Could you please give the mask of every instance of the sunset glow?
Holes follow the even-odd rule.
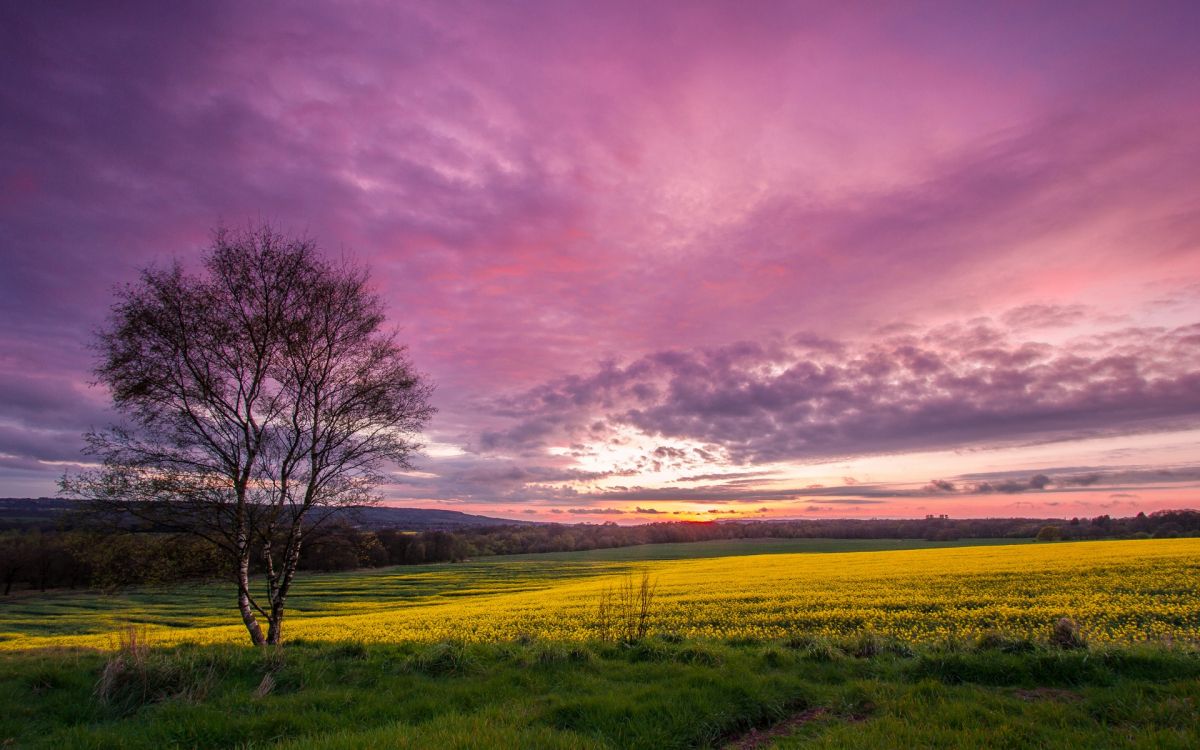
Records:
[[[437,384],[434,417],[415,471],[392,473],[381,491],[386,503],[545,521],[643,523],[661,520],[971,516],[1088,517],[1200,506],[1200,4],[1184,3],[997,4],[989,13],[963,2],[809,6],[799,3],[403,3],[152,5],[123,12],[86,3],[69,11],[38,3],[0,24],[0,91],[0,497],[53,496],[59,476],[83,464],[81,433],[114,420],[87,347],[118,286],[134,280],[140,267],[199,257],[214,226],[267,222],[367,266],[416,365]]]

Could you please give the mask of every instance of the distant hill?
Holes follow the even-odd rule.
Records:
[[[450,530],[472,527],[511,525],[536,525],[532,522],[489,517],[448,510],[396,507],[380,505],[339,509],[336,514],[355,526],[367,529],[399,529],[417,531]],[[77,507],[74,501],[57,498],[0,498],[0,529],[34,526],[48,528],[56,526],[61,515]]]
[[[53,527],[57,521],[58,516],[72,507],[69,501],[53,498],[0,498],[0,529],[31,526],[46,527]]]
[[[379,506],[349,508],[344,511],[349,521],[359,527],[372,529],[397,528],[408,530],[445,530],[468,527],[477,527],[511,525],[539,525],[534,522],[490,517],[440,509],[432,509]]]

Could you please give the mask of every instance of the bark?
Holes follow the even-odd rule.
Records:
[[[288,546],[279,580],[272,600],[267,639],[267,644],[276,645],[282,642],[282,630],[286,599],[299,562],[301,535],[301,528],[298,521],[293,528],[293,537]]]
[[[249,563],[248,554],[244,554],[239,561],[238,574],[238,606],[243,620],[254,646],[261,646],[266,642],[259,624],[255,615],[249,591]]]
[[[236,547],[238,555],[238,609],[241,613],[241,622],[246,625],[246,631],[250,633],[250,639],[254,646],[262,646],[266,641],[263,635],[263,629],[258,623],[258,618],[254,616],[254,603],[250,595],[250,539],[244,530],[240,530]],[[245,523],[243,514],[239,512],[238,524]],[[239,498],[245,493],[240,490]]]
[[[282,639],[282,628],[284,616],[284,607],[282,602],[272,605],[272,609],[268,619],[269,623],[268,631],[266,641],[266,645],[277,645],[281,643]]]

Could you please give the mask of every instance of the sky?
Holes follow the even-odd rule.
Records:
[[[80,434],[113,421],[89,345],[118,288],[148,265],[199,259],[217,227],[268,223],[368,267],[416,366],[436,384],[436,415],[413,471],[392,471],[379,492],[387,503],[565,523],[717,519],[1126,515],[1200,505],[1200,9],[1195,2],[963,3],[438,2],[262,3],[6,3],[0,10],[0,496],[53,496],[59,476],[86,466]]]

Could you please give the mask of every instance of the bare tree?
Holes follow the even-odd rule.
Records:
[[[335,508],[373,502],[372,490],[389,464],[405,467],[419,446],[415,439],[432,414],[429,383],[413,369],[403,346],[384,330],[383,301],[369,290],[366,270],[322,259],[312,241],[288,238],[266,227],[240,232],[219,229],[197,275],[178,265],[143,271],[139,282],[120,290],[107,325],[98,336],[98,381],[111,389],[114,406],[126,419],[125,424],[87,434],[88,452],[101,459],[101,468],[62,480],[64,492],[86,499],[95,509],[201,537],[225,552],[235,572],[238,608],[255,645],[281,643],[285,607],[305,537]],[[253,595],[251,569],[256,560],[265,576],[265,599]],[[258,619],[268,620],[265,637]]]

